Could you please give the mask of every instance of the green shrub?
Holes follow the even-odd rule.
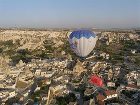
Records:
[[[0,53],[4,52],[3,51],[2,47],[1,49],[0,47]]]
[[[0,44],[2,46],[10,47],[14,45],[12,40],[7,40],[9,41],[1,41]]]

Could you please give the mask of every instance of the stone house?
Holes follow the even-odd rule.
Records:
[[[11,98],[17,95],[17,94],[14,90],[9,92],[9,97],[7,98]]]

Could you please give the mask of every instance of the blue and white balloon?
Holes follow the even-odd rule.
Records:
[[[69,42],[72,49],[77,55],[81,57],[85,57],[92,51],[96,44],[97,39],[96,35],[92,32],[88,30],[76,30],[78,31],[74,31],[70,34],[69,38]]]

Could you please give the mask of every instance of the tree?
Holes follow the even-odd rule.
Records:
[[[46,51],[51,53],[54,52],[55,48],[53,47],[54,43],[50,40],[46,40],[43,42],[45,49],[46,47]]]
[[[4,52],[3,51],[2,47],[1,49],[0,47],[0,53]]]
[[[19,102],[19,98],[18,97],[14,97],[9,99],[5,102],[5,105],[11,105],[15,103],[18,103]]]
[[[21,49],[23,50],[19,50],[15,53],[17,54],[15,54],[10,57],[12,60],[13,65],[17,64],[17,63],[21,60],[26,63],[29,62],[30,62],[31,58],[31,53],[26,49]]]

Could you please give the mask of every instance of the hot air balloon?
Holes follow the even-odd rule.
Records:
[[[90,83],[94,85],[99,87],[103,87],[103,81],[100,77],[96,75],[92,75],[90,79]]]
[[[69,42],[72,49],[76,54],[77,55],[81,57],[85,57],[92,51],[96,44],[97,39],[96,35],[92,32],[88,30],[75,30],[77,31],[73,31],[70,35],[69,38]]]

